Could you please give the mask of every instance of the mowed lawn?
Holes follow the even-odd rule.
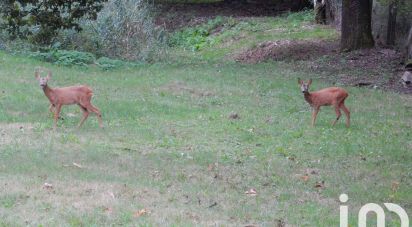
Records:
[[[276,63],[244,65],[234,63],[156,64],[106,72],[92,67],[60,67],[21,57],[0,53],[0,226],[101,226],[105,225],[148,226],[195,226],[199,225],[236,226],[248,225],[271,226],[339,226],[339,194],[345,193],[349,195],[350,225],[357,226],[357,213],[362,204],[392,202],[400,205],[412,216],[412,151],[412,97],[376,90],[346,87],[350,94],[347,104],[352,114],[352,124],[349,129],[344,126],[344,116],[333,129],[330,125],[336,115],[331,107],[324,107],[319,114],[316,127],[310,127],[311,109],[304,100],[297,83],[298,76],[305,79],[315,75],[296,72]],[[41,65],[54,71],[50,83],[51,87],[87,84],[94,89],[93,103],[102,110],[105,129],[98,128],[97,118],[92,114],[82,129],[75,129],[82,114],[77,106],[64,107],[57,131],[52,131],[52,118],[48,110],[48,101],[34,77],[34,67]],[[398,226],[399,220],[387,213],[388,226]],[[312,89],[331,86],[315,78]],[[257,193],[252,196],[244,193],[253,188]]]

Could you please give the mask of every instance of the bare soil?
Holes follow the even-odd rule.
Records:
[[[176,30],[185,26],[192,26],[206,22],[210,19],[214,18],[218,16],[233,17],[239,19],[249,17],[260,17],[275,16],[285,12],[299,10],[303,5],[299,4],[299,2],[293,3],[288,2],[275,4],[271,3],[265,3],[264,1],[253,3],[234,1],[221,1],[223,2],[188,4],[161,4],[157,5],[157,16],[155,21],[156,25],[164,27],[167,31]]]
[[[234,57],[236,61],[247,63],[257,63],[268,60],[285,61],[310,60],[314,58],[336,53],[338,46],[337,42],[313,41],[297,40],[280,40],[276,41],[270,41],[259,44],[257,47],[250,49]]]
[[[401,84],[399,80],[404,71],[404,67],[401,63],[402,59],[401,53],[397,51],[380,47],[344,53],[339,51],[339,42],[322,40],[318,41],[304,40],[295,41],[293,40],[280,40],[278,41],[270,41],[259,44],[258,46],[247,50],[233,57],[237,61],[248,64],[253,64],[270,60],[288,62],[292,62],[294,69],[317,74],[323,79],[339,84],[350,86],[368,87],[393,91],[401,93],[412,94],[412,87]]]

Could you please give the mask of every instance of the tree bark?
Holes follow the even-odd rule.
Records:
[[[396,30],[397,4],[397,0],[395,0],[389,4],[388,24],[387,29],[386,45],[392,46],[395,45],[396,35]]]
[[[326,5],[324,3],[320,2],[318,2],[315,7],[314,12],[315,10],[315,20],[317,24],[326,24]]]
[[[411,25],[408,36],[405,42],[405,60],[406,64],[411,63],[412,63],[412,22]],[[412,72],[412,69],[411,70]]]
[[[349,51],[366,48],[370,48],[374,46],[374,41],[372,36],[371,27],[371,22],[372,0],[342,0],[342,12],[341,35],[341,51]]]
[[[326,20],[326,24],[334,24],[335,22],[335,9],[333,7],[332,1],[330,0],[325,0],[325,5],[326,9],[325,7]]]

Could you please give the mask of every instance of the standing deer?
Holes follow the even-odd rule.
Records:
[[[101,116],[101,112],[95,107],[91,104],[91,100],[93,93],[90,87],[83,85],[58,88],[50,88],[47,84],[51,77],[51,71],[49,70],[46,77],[41,77],[40,74],[39,69],[36,69],[35,73],[35,77],[39,82],[39,83],[50,102],[49,110],[54,114],[54,129],[58,128],[57,127],[57,121],[59,117],[62,105],[69,105],[76,104],[80,107],[83,112],[83,116],[78,126],[80,128],[88,117],[90,112],[94,112],[98,117],[99,125],[102,129],[103,125]]]
[[[342,88],[336,87],[331,87],[327,88],[317,91],[313,92],[309,92],[309,87],[313,81],[311,79],[306,83],[300,79],[297,80],[301,88],[301,90],[304,95],[305,100],[311,105],[313,109],[312,118],[312,126],[315,126],[316,118],[321,106],[327,106],[332,105],[335,109],[336,114],[337,118],[333,121],[332,126],[334,126],[341,116],[341,112],[340,109],[342,109],[346,116],[346,126],[349,127],[350,125],[350,112],[348,108],[344,104],[345,99],[348,97],[348,92]]]

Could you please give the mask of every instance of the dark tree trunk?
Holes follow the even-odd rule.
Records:
[[[341,51],[348,51],[365,48],[370,48],[374,46],[374,42],[371,31],[371,16],[372,0],[342,0],[342,12],[341,35]]]
[[[387,31],[387,35],[386,44],[390,46],[391,46],[395,45],[396,33],[397,6],[397,2],[396,0],[389,4],[389,7],[388,22]]]
[[[411,25],[408,36],[405,42],[405,62],[408,63],[408,62],[412,63],[412,22]]]
[[[335,8],[334,10],[333,5],[331,1],[332,0],[325,0],[325,6],[326,22],[328,24],[334,24],[335,22]]]
[[[315,7],[314,12],[315,10],[315,20],[317,24],[326,24],[326,7],[324,3],[320,2],[318,2]]]

